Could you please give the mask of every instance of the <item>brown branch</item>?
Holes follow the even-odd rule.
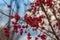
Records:
[[[60,40],[58,36],[56,34],[52,26],[48,16],[46,11],[45,11],[45,8],[44,8],[42,3],[40,3],[42,8],[44,9],[43,11],[44,11],[47,18],[50,26],[53,32],[53,33],[55,36],[57,40]]]
[[[0,14],[2,14],[8,17],[10,16],[6,14],[0,9]]]

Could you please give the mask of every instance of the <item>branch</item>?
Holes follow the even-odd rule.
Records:
[[[50,26],[53,32],[53,33],[55,36],[57,40],[60,40],[58,36],[56,34],[52,26],[48,16],[47,13],[44,8],[42,3],[40,3],[42,8],[45,10],[42,11],[44,11],[47,18]]]

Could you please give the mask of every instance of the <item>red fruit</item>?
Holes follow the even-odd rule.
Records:
[[[35,40],[38,40],[37,36],[36,38],[35,36]]]
[[[18,28],[17,25],[13,25],[14,29],[14,32],[18,33],[16,32],[18,32]]]
[[[29,37],[30,36],[27,37],[28,39],[29,40],[33,37]]]
[[[8,28],[4,28],[4,33],[7,38],[9,37],[9,29]]]
[[[45,4],[50,7],[52,7],[52,0],[46,0]]]
[[[23,33],[23,29],[20,29],[20,35],[24,34]]]
[[[42,21],[42,19],[38,17],[36,21],[39,23],[43,22]]]
[[[25,27],[26,26],[22,26],[23,30]]]
[[[8,28],[4,28],[4,32],[7,33],[9,33],[9,29]]]
[[[13,22],[12,20],[12,24],[16,25],[17,23],[18,22]]]
[[[41,23],[42,22],[42,18],[40,17],[36,20],[39,21]]]
[[[35,2],[35,6],[39,6],[40,4],[40,0],[38,0]]]
[[[41,29],[46,30],[45,27],[41,27]]]
[[[5,33],[5,37],[9,38],[9,33]]]
[[[10,7],[11,9],[11,5],[7,5],[9,9]]]
[[[55,24],[53,26],[55,29]]]
[[[14,32],[18,33],[18,29],[16,28],[15,27]]]
[[[44,24],[44,20],[41,24],[42,26]]]
[[[39,26],[37,21],[35,21],[32,25],[32,27],[35,27],[35,29],[38,29]]]
[[[13,25],[14,29],[17,29],[18,28],[17,25]]]
[[[31,36],[30,32],[29,34],[28,32],[28,36]]]
[[[24,27],[28,28],[28,24]]]
[[[25,22],[27,18],[27,13],[24,17]]]
[[[31,34],[29,32],[28,34],[27,37],[28,35],[28,40],[32,39],[31,38]]]
[[[33,8],[31,8],[27,10],[29,11],[30,12],[31,12]]]
[[[20,17],[16,12],[15,17],[17,23],[18,21],[20,18]]]
[[[35,27],[37,26],[36,23],[33,23],[32,26]]]
[[[41,15],[40,18],[45,18],[45,15]]]
[[[46,40],[46,35],[43,34],[40,36],[42,40]]]
[[[19,25],[16,26],[19,28],[21,28],[21,26]]]
[[[56,26],[58,26],[58,22],[56,22]]]
[[[33,21],[32,17],[29,17],[28,20],[30,23],[33,23]]]

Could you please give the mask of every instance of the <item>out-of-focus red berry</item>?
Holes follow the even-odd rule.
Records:
[[[10,7],[11,9],[11,5],[7,5],[9,9]]]

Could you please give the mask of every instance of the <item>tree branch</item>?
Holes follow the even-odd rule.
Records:
[[[47,18],[50,26],[53,32],[53,33],[55,36],[57,40],[60,40],[58,36],[56,34],[52,26],[48,16],[47,13],[44,8],[42,3],[40,3],[42,8],[45,10],[42,11],[44,11]]]

